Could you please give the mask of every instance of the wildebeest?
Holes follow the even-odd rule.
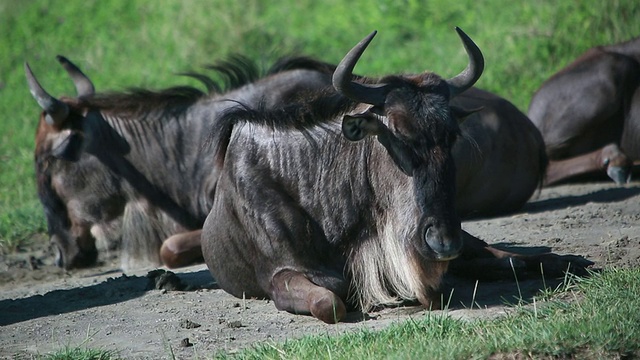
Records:
[[[534,192],[541,184],[547,164],[547,159],[544,149],[544,142],[539,132],[529,119],[510,102],[492,93],[473,87],[452,99],[452,104],[459,107],[478,110],[469,115],[460,126],[462,135],[456,142],[452,152],[457,169],[456,174],[456,207],[460,217],[488,216],[507,213],[520,209],[531,197]]]
[[[74,81],[79,95],[77,99],[67,98],[61,100],[80,114],[93,110],[104,111],[112,117],[115,133],[106,125],[107,136],[98,137],[101,149],[85,151],[82,147],[97,141],[90,138],[81,146],[77,146],[84,135],[83,125],[90,129],[93,125],[84,123],[81,117],[57,126],[46,122],[60,102],[46,94],[27,68],[27,76],[36,97],[51,114],[44,112],[39,127],[36,144],[36,161],[39,194],[45,209],[52,241],[59,250],[58,264],[67,267],[92,265],[97,257],[95,239],[102,240],[103,246],[113,245],[115,239],[122,237],[122,262],[124,268],[158,262],[158,248],[163,263],[171,267],[186,265],[201,257],[199,223],[203,222],[208,209],[204,198],[196,194],[200,187],[187,187],[174,191],[184,191],[184,201],[179,205],[162,191],[167,185],[156,185],[144,174],[137,174],[135,167],[146,149],[145,141],[130,141],[152,136],[163,154],[175,154],[174,144],[180,144],[179,148],[200,143],[192,141],[189,131],[201,129],[195,122],[210,123],[229,103],[222,99],[240,99],[249,104],[262,100],[268,108],[307,91],[321,91],[325,85],[330,85],[334,66],[303,57],[286,59],[275,65],[271,72],[275,75],[225,94],[203,94],[190,88],[175,88],[156,93],[142,90],[119,94],[96,94],[92,83],[78,68],[63,57],[58,58]],[[458,195],[456,205],[461,215],[484,216],[513,210],[523,205],[534,189],[539,170],[535,156],[538,147],[522,114],[510,103],[492,94],[471,88],[453,100],[460,107],[483,108],[470,115],[462,125],[463,136],[455,143],[454,160],[461,171],[457,171]],[[545,256],[525,257],[491,248],[487,244],[465,233],[465,264],[456,268],[465,271],[473,268],[469,260],[480,257],[521,258],[520,264],[535,270],[541,261],[550,269],[545,274],[554,275],[553,269],[566,270],[566,257]],[[235,82],[244,82],[253,77],[250,63],[238,61],[215,67]],[[155,106],[170,114],[171,106],[185,107],[184,113],[202,111],[203,116],[194,115],[180,120],[155,115]],[[130,167],[123,156],[115,154],[116,165],[105,154],[100,158],[93,154],[123,147],[135,147]],[[167,167],[177,169],[180,165],[155,163],[154,167],[166,177],[176,176],[177,180],[164,183],[179,183],[184,174],[163,170]],[[204,182],[214,189],[216,167],[200,173],[200,179],[193,178],[191,183]],[[219,88],[207,78],[192,73],[211,89]],[[159,156],[160,161],[177,162],[182,160],[177,155],[167,159]],[[171,127],[162,124],[174,121],[188,126]],[[210,101],[214,106],[211,112],[201,110]],[[131,108],[137,109],[139,115],[131,114]],[[129,104],[118,109],[117,103]],[[141,184],[131,187],[130,181]],[[481,261],[486,271],[486,259]],[[187,152],[178,153],[188,157]]]
[[[431,72],[414,75],[389,76],[378,79],[351,80],[353,68],[375,34],[368,35],[346,55],[333,74],[334,91],[325,91],[276,109],[241,107],[227,113],[213,125],[216,162],[222,167],[212,209],[205,222],[202,234],[202,248],[205,261],[221,288],[238,297],[271,298],[278,309],[314,316],[328,323],[338,322],[346,313],[345,303],[354,303],[366,310],[373,306],[396,303],[404,299],[416,300],[428,307],[438,306],[437,289],[449,262],[463,252],[463,234],[456,208],[456,174],[452,148],[461,131],[456,119],[470,114],[450,104],[450,100],[471,87],[481,75],[485,63],[480,50],[466,34],[457,29],[469,57],[469,64],[463,72],[448,81]],[[487,246],[475,239],[467,251]]]
[[[534,95],[529,106],[528,115],[542,133],[550,161],[546,179],[546,184],[553,184],[581,174],[592,174],[605,171],[608,176],[619,184],[629,181],[633,164],[640,164],[640,70],[640,37],[618,44],[595,47],[587,51],[570,64],[544,82]]]
[[[140,89],[129,92],[96,94],[92,82],[73,64],[63,57],[57,57],[77,86],[78,97],[57,99],[48,94],[40,85],[26,63],[25,68],[30,90],[43,110],[37,130],[35,156],[38,192],[45,211],[51,241],[58,250],[57,264],[66,268],[89,266],[97,259],[96,238],[108,243],[122,235],[122,262],[124,268],[149,263],[157,264],[161,244],[162,261],[169,266],[184,265],[200,256],[199,243],[200,229],[211,207],[217,179],[217,168],[208,153],[209,125],[224,109],[234,105],[236,101],[253,104],[262,103],[267,107],[295,96],[305,88],[330,84],[325,72],[302,69],[315,63],[289,64],[289,70],[275,66],[271,75],[226,93],[217,93],[215,82],[194,74],[212,90],[210,95],[191,87],[176,87],[157,92]],[[233,84],[246,82],[256,76],[252,67],[241,58],[215,67]]]

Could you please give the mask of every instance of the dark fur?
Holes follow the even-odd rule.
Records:
[[[461,126],[463,136],[457,140],[454,150],[457,170],[457,209],[463,217],[489,216],[511,212],[519,209],[527,202],[534,192],[542,186],[548,160],[546,155],[542,136],[530,120],[510,102],[494,94],[473,87],[453,100],[453,104],[465,108],[479,110],[463,119]]]
[[[541,132],[546,144],[546,151],[551,161],[547,175],[547,184],[555,183],[591,175],[604,175],[605,171],[617,184],[628,181],[633,164],[640,164],[640,146],[637,140],[640,136],[640,37],[618,44],[595,47],[587,51],[570,64],[545,81],[532,97],[528,113],[531,119]]]
[[[51,126],[44,124],[43,115],[36,138],[36,158],[39,193],[48,218],[51,230],[61,235],[55,237],[58,247],[70,253],[60,257],[60,264],[66,267],[91,265],[92,261],[79,261],[85,244],[78,250],[77,236],[70,236],[67,229],[80,228],[84,238],[81,242],[92,244],[90,232],[107,233],[97,228],[112,229],[112,225],[104,224],[100,212],[91,211],[115,197],[136,201],[140,197],[148,200],[154,211],[149,210],[150,226],[163,226],[167,229],[150,229],[135,235],[136,226],[126,226],[123,250],[131,251],[130,241],[149,246],[139,245],[138,253],[149,259],[157,258],[159,240],[148,235],[172,233],[178,228],[186,230],[199,228],[208,212],[215,187],[217,170],[207,162],[208,157],[199,155],[206,147],[207,124],[215,119],[218,110],[234,104],[225,100],[221,91],[226,94],[257,77],[256,66],[239,56],[210,67],[224,80],[217,82],[204,75],[189,73],[207,87],[208,94],[193,87],[181,86],[155,91],[144,89],[133,89],[117,93],[100,93],[90,97],[62,98],[72,109],[67,120],[61,125]],[[118,189],[110,185],[108,193],[102,191],[102,182],[94,179],[80,183],[75,181],[76,171],[67,171],[64,162],[75,161],[86,173],[101,174],[105,179],[117,179]],[[271,102],[287,98],[300,91],[292,91],[301,79],[293,79],[294,83],[284,82],[278,86]],[[284,68],[294,68],[299,65],[304,68],[325,67],[321,63],[297,58],[290,60],[298,65],[287,65],[287,60],[279,64]],[[53,144],[63,143],[68,132],[75,146],[65,146],[65,152],[57,151]],[[146,205],[129,213],[137,216],[151,208]],[[73,209],[67,208],[65,202],[75,197],[77,206]],[[62,187],[54,190],[52,176],[58,176]],[[131,260],[127,267],[136,266],[134,253],[122,258]],[[206,105],[210,98],[220,99],[211,103],[211,109]],[[72,211],[79,214],[78,219],[70,219]],[[270,96],[268,87],[263,90],[265,96]],[[165,223],[150,220],[161,217]],[[60,154],[69,154],[67,159],[60,158]],[[86,202],[78,196],[88,196]],[[132,223],[125,218],[125,225]],[[124,202],[120,208],[124,212]],[[67,194],[61,197],[60,191]]]
[[[336,296],[345,300],[349,293],[362,308],[396,301],[395,296],[408,299],[418,299],[426,305],[431,302],[446,265],[435,260],[438,252],[451,253],[459,246],[459,221],[453,208],[455,174],[450,149],[459,131],[448,107],[448,87],[444,80],[435,74],[428,73],[420,75],[387,77],[380,81],[392,85],[383,108],[375,110],[385,115],[375,115],[370,105],[355,103],[331,89],[270,110],[240,106],[227,111],[213,129],[213,142],[220,145],[217,153],[218,163],[223,169],[213,208],[204,225],[202,239],[205,260],[222,288],[237,296],[272,297],[278,308],[290,311],[315,311],[290,303],[279,279],[286,273],[286,278],[313,282],[311,293],[320,292],[322,300]],[[340,122],[353,117],[365,119],[378,127],[377,138],[350,144],[341,134]],[[443,238],[434,248],[427,245],[430,227],[434,237]]]
[[[218,165],[222,167],[221,184],[214,206],[204,226],[202,238],[205,260],[222,288],[237,296],[270,297],[278,309],[311,314],[327,322],[340,320],[326,317],[309,303],[332,301],[335,314],[337,298],[351,300],[365,310],[373,305],[395,303],[398,299],[417,299],[425,305],[431,304],[446,263],[433,261],[425,241],[420,239],[425,230],[422,224],[428,216],[456,220],[451,191],[454,170],[449,152],[457,137],[461,151],[455,153],[462,175],[457,182],[465,181],[463,191],[479,193],[472,199],[462,197],[457,206],[472,216],[509,212],[521,207],[539,185],[546,163],[543,142],[539,133],[523,113],[506,100],[478,89],[471,89],[452,100],[456,106],[481,110],[469,116],[460,131],[451,117],[455,111],[447,105],[449,92],[437,75],[425,74],[420,76],[388,77],[379,82],[398,84],[399,93],[390,93],[384,108],[386,117],[372,116],[388,125],[393,134],[390,141],[384,131],[377,133],[380,143],[368,138],[354,145],[340,135],[340,121],[351,116],[371,118],[371,107],[356,104],[331,91],[316,94],[275,109],[253,108],[241,105],[227,111],[213,129],[214,143],[219,144]],[[467,250],[474,255],[492,251],[486,243],[465,234],[474,246]],[[408,170],[399,171],[396,165],[407,163],[395,160],[392,148],[409,157]],[[420,209],[417,213],[411,204],[417,201]],[[415,93],[430,95],[401,98]],[[413,176],[410,181],[402,172]],[[501,253],[505,258],[514,254]],[[530,263],[539,266],[537,259]]]

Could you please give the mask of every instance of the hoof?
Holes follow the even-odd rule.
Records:
[[[314,296],[315,294],[310,294],[309,300],[310,299],[309,307],[312,315],[322,321],[329,324],[335,324],[342,320],[347,314],[346,308],[342,300],[332,292],[325,289],[322,294],[317,294],[319,296]]]

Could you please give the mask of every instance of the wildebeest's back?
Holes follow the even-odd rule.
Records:
[[[521,207],[531,196],[542,180],[547,161],[544,151],[544,143],[540,133],[528,118],[510,102],[494,94],[475,88],[471,88],[453,100],[454,104],[468,109],[483,108],[470,116],[461,124],[463,136],[457,142],[454,148],[454,155],[457,171],[457,208],[461,216],[483,216],[513,211]]]
[[[622,120],[629,109],[632,95],[640,80],[640,64],[633,58],[622,54],[606,51],[601,47],[589,50],[569,65],[544,82],[534,95],[529,106],[528,116],[540,131],[545,141],[549,158],[555,160],[583,154],[611,143],[619,141],[623,131]]]

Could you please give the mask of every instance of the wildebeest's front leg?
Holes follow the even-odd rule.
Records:
[[[586,275],[586,268],[594,264],[581,256],[571,255],[559,255],[551,253],[528,255],[509,252],[492,247],[485,242],[463,231],[464,248],[461,256],[450,263],[449,271],[455,275],[467,278],[498,279],[512,279],[514,270],[519,277],[535,276],[556,277],[561,276],[568,272],[578,275]]]
[[[216,195],[213,208],[204,224],[202,236],[202,249],[205,260],[213,276],[221,288],[235,296],[271,298],[278,309],[300,314],[310,314],[325,322],[332,323],[340,321],[347,313],[343,300],[347,297],[348,285],[343,275],[344,263],[339,254],[326,239],[323,231],[303,207],[292,201],[284,191],[263,183],[241,188],[241,192],[223,182],[228,178],[224,178],[218,188],[225,189]]]
[[[175,268],[187,266],[203,262],[203,258],[201,246],[201,237],[202,229],[174,235],[165,240],[162,245],[160,250],[160,254],[163,264],[170,268]]]
[[[619,185],[629,182],[631,175],[631,170],[633,163],[622,151],[616,144],[612,143],[594,151],[582,155],[560,160],[551,160],[547,168],[544,183],[546,185],[551,185],[581,174],[587,174],[599,171],[605,170],[608,176]]]
[[[272,298],[275,304],[278,309],[298,314],[310,314],[319,319],[327,323],[336,323],[343,319],[346,314],[346,308],[342,300],[333,292],[310,281],[305,275],[293,270],[283,270],[274,275],[272,281]]]

